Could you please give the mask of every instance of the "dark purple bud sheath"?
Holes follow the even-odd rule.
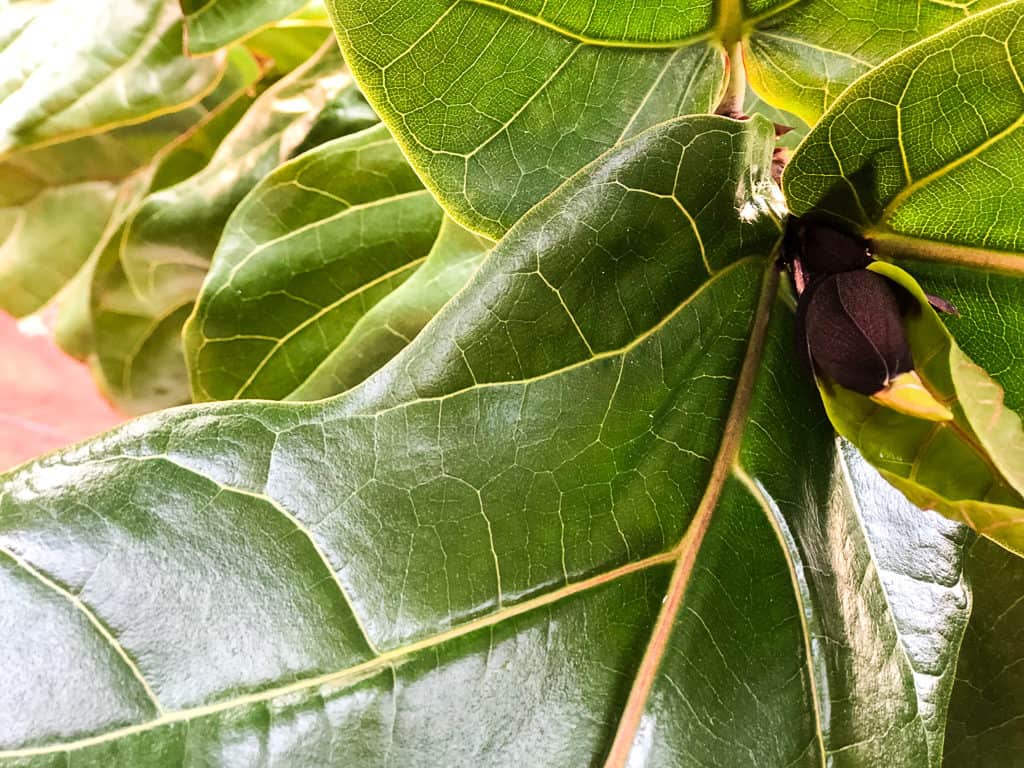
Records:
[[[886,278],[867,270],[857,270],[822,276],[814,280],[800,298],[807,352],[815,367],[845,388],[870,396],[885,388],[900,374],[914,369],[898,301],[892,285]]]
[[[919,419],[945,421],[955,418],[948,407],[936,399],[915,370],[904,324],[904,314],[922,310],[908,290],[870,269],[873,259],[868,241],[823,214],[810,214],[787,221],[779,263],[788,270],[798,297],[796,324],[798,350],[811,372],[842,387],[871,398],[880,405]],[[930,304],[941,311],[957,312],[952,304],[937,297],[928,297]]]

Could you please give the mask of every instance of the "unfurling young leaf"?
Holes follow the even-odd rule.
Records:
[[[910,275],[894,265],[876,261],[864,274],[897,284],[912,297],[914,304],[904,315],[906,334],[915,370],[929,393],[951,410],[952,418],[943,421],[917,418],[884,406],[866,395],[821,379],[818,386],[830,418],[835,426],[885,478],[921,508],[934,509],[955,520],[963,522],[1007,548],[1024,556],[1024,434],[1019,416],[1004,406],[1002,388],[960,350],[954,339],[931,306],[926,294]]]

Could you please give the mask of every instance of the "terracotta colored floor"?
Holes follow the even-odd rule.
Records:
[[[13,318],[0,311],[0,472],[26,460],[76,442],[107,429],[125,420],[99,393],[86,366],[61,352],[38,322],[22,323],[22,330]]]

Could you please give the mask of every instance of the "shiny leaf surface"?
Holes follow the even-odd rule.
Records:
[[[659,125],[597,160],[518,222],[461,290],[413,341],[371,377],[342,396],[316,403],[237,402],[196,406],[147,417],[100,439],[7,475],[0,487],[0,623],[9,630],[8,659],[0,668],[0,762],[13,765],[272,764],[523,765],[540,755],[553,764],[674,765],[684,756],[729,766],[937,764],[934,728],[945,701],[917,683],[922,672],[947,686],[949,658],[944,639],[962,628],[962,614],[946,606],[923,617],[908,614],[924,592],[956,601],[959,548],[947,522],[868,505],[867,481],[850,482],[809,383],[792,359],[793,319],[777,296],[778,277],[771,258],[779,227],[763,206],[774,133],[769,122],[694,116]],[[890,534],[910,561],[889,552],[876,560],[863,520]]]
[[[960,651],[957,669],[957,684],[950,704],[946,740],[947,765],[1005,766],[1009,768],[1019,766],[1024,752],[1024,701],[1020,695],[1024,685],[1022,656],[1024,621],[1024,560],[980,536],[969,548],[964,569],[973,588],[972,614]]]

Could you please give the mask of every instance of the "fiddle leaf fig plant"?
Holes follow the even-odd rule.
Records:
[[[292,2],[101,0],[108,11],[36,80],[5,55],[28,28],[58,51],[62,32],[46,32],[51,5],[15,1],[0,14],[0,211],[2,305],[14,313],[58,314],[59,339],[94,366],[101,384],[126,410],[151,412],[113,431],[0,475],[0,766],[757,766],[1009,767],[1024,753],[1024,564],[1019,523],[1024,515],[1024,177],[1024,3],[855,0],[539,3],[522,0],[335,0],[305,9]],[[189,103],[180,85],[155,106],[145,34],[198,85]],[[95,184],[99,197],[48,217],[53,195]],[[125,146],[109,176],[87,163],[90,148]],[[314,46],[321,13],[328,13],[340,48]],[[169,18],[150,33],[127,34],[130,19]],[[75,254],[47,271],[60,232]],[[889,391],[897,380],[917,387],[910,403]],[[82,62],[106,69],[100,78],[78,77]],[[812,239],[799,222],[826,222]],[[128,154],[142,134],[148,154]]]

